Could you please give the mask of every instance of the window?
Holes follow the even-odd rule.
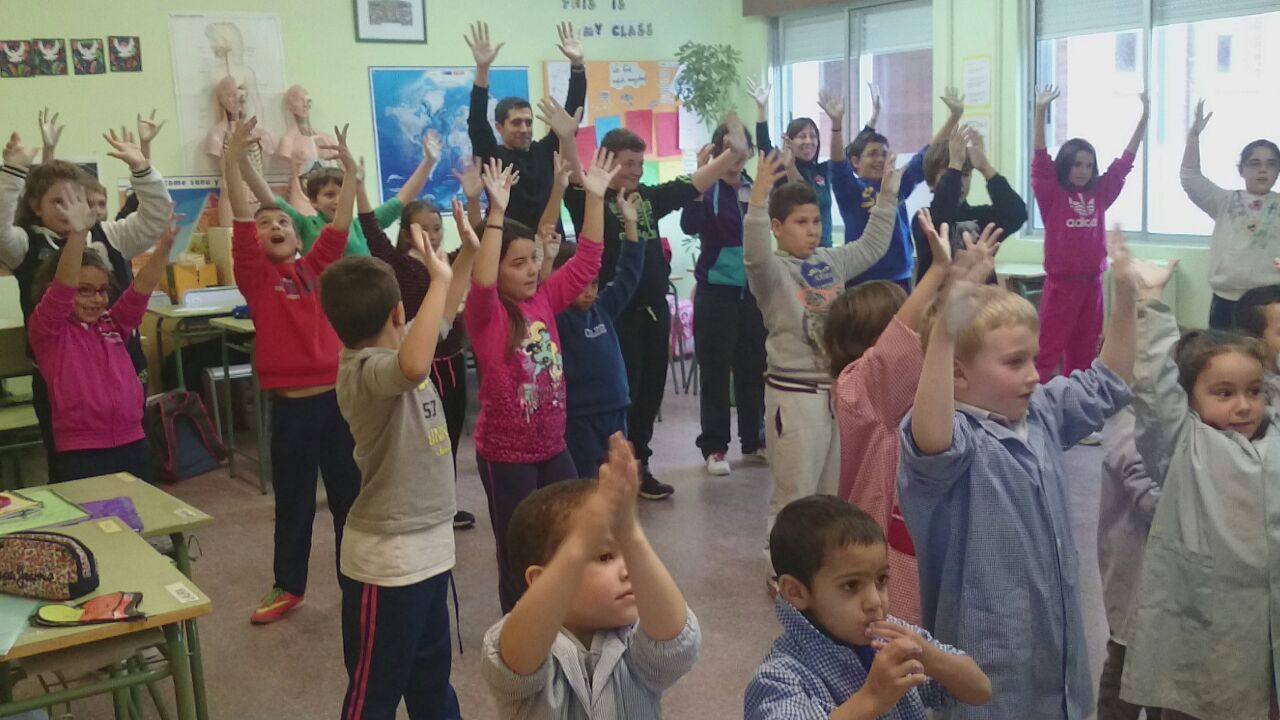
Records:
[[[1187,130],[1200,97],[1214,116],[1201,139],[1201,172],[1224,187],[1241,187],[1236,166],[1240,149],[1255,138],[1275,137],[1275,114],[1262,109],[1275,107],[1274,80],[1280,73],[1280,12],[1270,0],[1036,0],[1035,84],[1057,83],[1063,89],[1049,116],[1046,139],[1051,155],[1070,137],[1083,137],[1096,145],[1100,170],[1124,150],[1141,110],[1136,97],[1146,84],[1151,96],[1151,115],[1144,142],[1122,194],[1108,214],[1108,220],[1150,235],[1195,236],[1211,234],[1214,221],[1189,202],[1182,190],[1179,175]],[[1038,211],[1032,222],[1041,227]]]
[[[776,100],[770,123],[775,141],[790,120],[799,117],[811,117],[820,128],[824,159],[828,151],[830,122],[817,103],[819,91],[843,94],[846,108],[844,134],[846,144],[869,119],[872,111],[869,83],[876,83],[882,96],[882,110],[876,129],[888,137],[902,165],[932,138],[933,101],[932,72],[932,6],[928,1],[900,2],[868,8],[844,8],[816,13],[798,13],[780,18],[778,30],[779,61]],[[842,223],[838,212],[832,217],[837,228]],[[918,198],[914,196],[907,204],[911,208]]]
[[[828,120],[817,104],[818,91],[844,94],[846,110],[845,141],[868,121],[872,110],[868,83],[877,84],[882,96],[883,110],[877,129],[890,138],[895,149],[917,148],[928,142],[932,134],[932,10],[929,2],[901,2],[872,8],[829,10],[821,13],[782,17],[780,24],[779,102],[771,122],[784,124],[796,117],[813,117],[825,135],[829,130]]]

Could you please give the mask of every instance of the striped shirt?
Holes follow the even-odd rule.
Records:
[[[856,649],[835,642],[783,599],[775,600],[775,611],[784,630],[757,671],[747,689],[744,700],[744,720],[825,720],[867,682],[868,670]],[[909,690],[895,706],[881,716],[879,720],[926,720],[926,708],[942,708],[953,703],[951,696],[936,680],[930,679],[921,686]],[[961,651],[936,641],[928,632],[890,616],[888,620],[910,628],[925,641],[950,654],[963,655]]]
[[[901,427],[900,505],[916,549],[919,563],[923,622],[940,640],[966,648],[992,681],[992,702],[982,707],[956,707],[946,718],[1023,718],[1081,720],[1095,711],[1079,592],[1079,557],[1073,542],[1062,455],[1134,399],[1128,385],[1098,360],[1092,367],[1037,387],[1028,406],[1025,437],[989,416],[958,409],[954,416],[951,448],[933,456],[921,453],[912,440],[910,414]]]
[[[485,632],[481,673],[497,701],[498,718],[528,720],[656,720],[661,718],[661,694],[692,669],[701,643],[701,630],[692,610],[687,610],[686,624],[682,632],[670,641],[657,642],[650,639],[635,625],[596,632],[589,649],[564,630],[556,637],[547,661],[531,675],[521,676],[510,670],[500,656],[499,641],[505,617]]]

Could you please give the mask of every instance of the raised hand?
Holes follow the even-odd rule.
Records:
[[[442,142],[438,133],[434,130],[430,130],[424,134],[422,139],[423,161],[430,164],[434,167],[440,158],[442,150]]]
[[[1139,93],[1139,99],[1143,107],[1142,118],[1147,119],[1150,114],[1150,99],[1147,92],[1145,91]]]
[[[453,269],[449,264],[449,256],[444,254],[444,247],[430,247],[429,242],[426,251],[422,253],[422,264],[426,265],[426,272],[434,283],[447,283],[453,279]],[[417,223],[410,225],[414,235],[425,234]],[[415,236],[412,242],[419,242]]]
[[[759,154],[757,165],[757,176],[753,186],[750,203],[763,207],[767,206],[770,194],[775,184],[783,180],[787,173],[780,155],[776,150],[767,154],[763,153]]]
[[[819,107],[825,112],[834,124],[838,125],[842,123],[845,112],[845,109],[842,97],[835,95],[824,90],[819,92],[818,103]]]
[[[593,195],[603,198],[608,188],[609,184],[621,168],[616,164],[612,153],[601,147],[597,151],[594,159],[583,180],[583,186],[585,190]]]
[[[64,190],[64,203],[55,207],[55,211],[61,214],[63,220],[73,233],[82,233],[87,231],[98,222],[98,217],[95,211],[88,205],[84,188],[76,184]]]
[[[984,284],[995,270],[995,256],[999,249],[999,241],[1004,231],[992,223],[988,223],[976,241],[968,231],[962,235],[963,249],[952,263],[958,266],[958,273],[951,279],[976,284]]]
[[[452,213],[455,224],[461,243],[463,249],[469,248],[473,251],[478,251],[480,246],[480,241],[476,234],[474,229],[467,220],[465,209],[462,204],[457,198],[452,199]]]
[[[575,135],[583,114],[583,108],[578,108],[574,115],[569,115],[562,105],[553,98],[547,97],[538,101],[538,111],[537,118],[549,126],[556,135],[563,141],[571,140]]]
[[[559,40],[557,47],[560,51],[573,65],[580,66],[584,61],[584,50],[579,36],[575,31],[571,22],[566,21],[559,24],[557,28]]]
[[[491,66],[498,53],[506,43],[500,43],[493,47],[490,42],[488,25],[484,22],[478,22],[470,25],[471,37],[464,35],[464,39],[471,50],[477,67],[487,68]]]
[[[144,118],[140,113],[137,116],[137,126],[138,138],[141,145],[145,146],[152,142],[164,126],[167,121],[156,122],[155,117],[157,111],[153,109],[148,117]]]
[[[317,148],[335,152],[345,171],[354,175],[359,172],[358,164],[348,147],[347,138],[350,124],[344,124],[341,128],[334,126],[334,136],[337,140],[336,144],[317,144]]]
[[[968,155],[973,166],[985,175],[991,167],[985,148],[985,140],[979,131],[970,126],[966,129],[965,134],[968,145]]]
[[[725,145],[740,158],[746,158],[749,153],[749,141],[746,129],[735,111],[731,110],[726,117],[725,122],[727,129],[725,137]]]
[[[626,538],[635,528],[637,523],[636,508],[639,486],[639,462],[635,457],[630,444],[620,431],[609,437],[609,450],[606,462],[600,467],[597,491],[605,496],[612,511],[612,528],[615,538]]]
[[[1198,136],[1203,132],[1209,121],[1213,116],[1213,112],[1205,113],[1205,100],[1201,99],[1197,102],[1194,121],[1189,129],[1189,135]]]
[[[641,198],[639,192],[623,190],[619,191],[616,200],[616,204],[623,217],[625,224],[634,225],[638,223],[638,209]]]
[[[482,171],[481,178],[488,196],[491,212],[494,208],[505,213],[510,197],[511,187],[518,182],[519,175],[513,165],[504,167],[502,161],[496,158],[489,158]]]
[[[872,104],[872,116],[873,120],[878,119],[880,114],[882,105],[881,100],[881,94],[879,86],[874,83],[868,83],[869,92]],[[870,124],[874,127],[875,121]]]
[[[252,117],[244,121],[232,121],[230,132],[226,135],[223,152],[225,159],[229,162],[238,162],[245,154],[249,146],[254,142],[253,133],[257,124],[257,117]]]
[[[60,114],[55,112],[51,116],[49,109],[46,107],[39,112],[39,124],[41,132],[43,146],[51,153],[58,143],[66,125],[58,125],[58,119]]]
[[[1060,88],[1053,84],[1049,84],[1036,89],[1035,104],[1037,110],[1041,110],[1046,108],[1055,100],[1060,96]]]
[[[484,187],[481,179],[480,168],[480,163],[478,158],[473,157],[471,162],[461,171],[455,169],[452,173],[454,177],[458,180],[465,197],[469,199],[478,198]]]
[[[889,153],[885,159],[885,174],[881,184],[880,193],[889,193],[891,197],[897,199],[904,170],[905,169],[897,167],[897,157],[896,153]]]
[[[783,140],[783,147],[780,156],[780,160],[788,176],[792,178],[798,176],[799,172],[796,166],[794,153],[791,139],[784,135]]]
[[[952,115],[957,117],[964,113],[965,105],[965,96],[959,93],[955,87],[948,86],[945,91],[941,99],[948,108]]]
[[[936,229],[932,221],[931,214],[928,208],[921,208],[917,214],[918,222],[928,242],[933,258],[933,265],[942,267],[946,267],[952,260],[949,236],[949,227],[948,223],[942,223],[941,227]]]
[[[29,149],[24,146],[18,133],[14,132],[10,137],[3,151],[3,160],[4,164],[24,170],[30,167],[38,152],[35,148]]]
[[[559,151],[553,152],[553,177],[560,188],[565,189],[570,185],[573,172],[573,163],[562,157]]]
[[[122,129],[121,136],[117,136],[113,129],[103,136],[113,149],[106,154],[110,156],[122,160],[135,172],[144,169],[148,166],[148,162],[141,148],[133,138],[132,134]]]
[[[771,85],[766,79],[757,84],[754,78],[748,78],[746,82],[746,89],[749,95],[755,100],[760,114],[761,120],[765,118],[769,99],[771,92]]]
[[[555,225],[549,223],[540,226],[536,232],[535,241],[541,250],[543,262],[553,262],[559,253],[563,238],[557,230]]]

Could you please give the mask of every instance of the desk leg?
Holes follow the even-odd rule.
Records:
[[[203,672],[201,647],[197,623],[194,619],[183,624],[188,640],[190,651],[190,671],[197,718],[203,720],[207,718],[207,700]],[[175,566],[185,577],[192,578],[191,558],[183,533],[173,533],[169,535],[173,544]]]
[[[224,411],[227,417],[225,434],[219,424],[219,431],[228,455],[228,469],[230,479],[235,477],[234,465],[235,463],[236,445],[234,421],[233,395],[231,391],[229,372],[229,356],[228,341],[229,333],[224,330],[221,335],[221,354],[223,377],[223,387],[220,393],[223,400]]]
[[[173,623],[163,627],[175,693],[176,715],[181,720],[197,720],[191,673],[191,662],[181,628],[180,623]]]
[[[174,331],[174,343],[175,363],[177,378],[177,389],[182,390],[186,390],[182,351],[182,329],[184,324],[182,320],[178,320],[175,324]]]

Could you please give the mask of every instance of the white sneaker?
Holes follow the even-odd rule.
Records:
[[[706,462],[706,469],[709,474],[715,476],[726,476],[730,474],[731,470],[730,466],[726,458],[726,454],[722,452],[718,452],[708,456]]]
[[[1080,440],[1078,444],[1086,446],[1100,446],[1102,443],[1102,437],[1100,433],[1096,431]]]

